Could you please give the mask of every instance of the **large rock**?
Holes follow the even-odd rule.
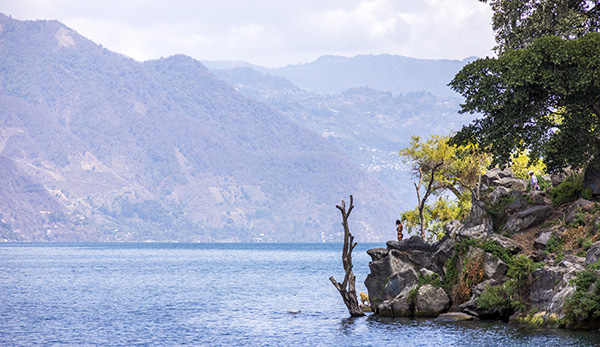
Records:
[[[450,308],[450,300],[445,291],[441,288],[437,288],[429,284],[420,287],[418,291],[415,310],[415,316],[432,317],[436,317]]]
[[[522,247],[515,241],[509,238],[499,234],[490,234],[487,240],[490,241],[494,241],[498,243],[505,249],[510,253],[513,255],[520,253],[522,251]]]
[[[585,187],[591,189],[592,195],[596,197],[600,195],[600,165],[598,165],[598,160],[594,160],[592,164],[587,167],[584,173],[583,183]]]
[[[449,259],[451,258],[454,253],[456,244],[455,240],[448,237],[445,237],[439,245],[436,251],[433,256],[432,263],[438,265],[444,266]],[[442,274],[444,270],[436,272]]]
[[[376,313],[385,316],[410,316],[419,315],[436,316],[449,306],[449,298],[443,290],[438,288],[431,289],[426,285],[422,286],[417,294],[418,305],[414,300],[409,303],[409,296],[413,290],[417,288],[419,276],[426,278],[444,277],[444,265],[454,252],[455,240],[446,237],[434,244],[429,244],[415,235],[407,240],[387,242],[388,249],[374,249],[367,251],[372,260],[369,264],[370,272],[365,281],[369,294],[371,306]]]
[[[496,185],[519,191],[525,191],[527,187],[527,180],[523,179],[514,178],[510,178],[506,177],[508,178],[503,178],[496,181],[493,183]]]
[[[469,214],[465,222],[464,227],[469,228],[481,226],[488,231],[493,231],[493,224],[491,219],[486,209],[485,202],[478,200],[473,200],[471,209]]]
[[[475,316],[460,312],[447,312],[449,313],[444,313],[439,315],[436,319],[436,320],[445,321],[460,321],[473,320],[476,318]]]
[[[533,205],[542,205],[546,204],[546,192],[544,191],[533,191],[528,194],[529,199],[529,202]]]
[[[376,306],[377,304],[394,298],[401,294],[408,295],[408,292],[417,285],[418,277],[417,272],[414,267],[413,263],[408,260],[407,255],[396,250],[392,250],[385,255],[381,252],[371,252],[372,256],[372,260],[369,264],[370,272],[365,280],[365,284],[368,290],[371,305]]]
[[[552,236],[554,231],[550,230],[541,230],[539,234],[539,235],[534,242],[534,248],[537,249],[541,250],[545,250],[546,247],[548,242]]]
[[[490,233],[493,231],[484,224],[481,224],[470,227],[464,226],[456,230],[454,234],[450,237],[457,239],[459,242],[464,239],[472,239],[479,240],[486,239]]]
[[[585,259],[566,255],[565,259],[555,266],[547,266],[536,270],[533,274],[529,293],[532,306],[536,308],[540,311],[555,315],[560,318],[564,317],[563,307],[566,298],[570,296],[575,291],[574,287],[568,284],[576,278],[578,273],[585,270],[584,265]]]
[[[414,235],[409,238],[401,241],[388,241],[386,244],[389,249],[395,249],[401,251],[407,252],[416,250],[428,252],[432,252],[434,250],[435,246],[425,241],[419,236]]]
[[[568,210],[567,215],[565,218],[565,223],[569,224],[574,222],[575,218],[576,218],[578,213],[583,209],[594,204],[594,202],[581,198],[580,198],[571,205]]]
[[[529,208],[525,210],[514,214],[509,217],[506,223],[505,228],[509,231],[513,233],[538,225],[542,223],[552,214],[553,210],[550,206],[541,205],[543,206],[534,206]]]
[[[508,270],[508,265],[502,260],[494,256],[490,253],[486,252],[484,256],[484,272],[487,277],[491,279],[498,280],[502,279],[506,274]]]
[[[593,244],[588,251],[586,257],[585,264],[586,266],[597,262],[600,258],[600,241],[598,241]]]
[[[375,249],[371,249],[367,250],[367,253],[370,257],[371,255],[372,260],[380,260],[388,256],[389,250],[382,248],[377,248]]]
[[[498,185],[497,182],[502,179],[509,178],[515,178],[514,174],[512,170],[507,168],[507,169],[502,170],[498,168],[493,169],[488,171],[481,177],[481,182],[483,186],[488,186]]]
[[[498,187],[490,194],[489,198],[489,202],[492,204],[496,204],[503,198],[510,195],[511,190],[505,187]]]

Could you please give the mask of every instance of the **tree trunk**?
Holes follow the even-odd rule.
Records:
[[[344,243],[342,253],[342,259],[345,272],[344,280],[341,284],[335,280],[332,275],[329,279],[341,295],[344,302],[349,311],[350,315],[356,317],[364,315],[358,303],[355,286],[355,277],[352,270],[353,266],[352,261],[352,252],[357,243],[354,242],[354,238],[349,229],[348,222],[348,218],[353,208],[353,198],[350,194],[350,205],[347,211],[344,200],[341,201],[341,205],[335,205],[341,211],[344,230]]]

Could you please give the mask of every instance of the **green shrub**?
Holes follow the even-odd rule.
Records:
[[[538,179],[538,184],[540,188],[540,190],[544,191],[548,188],[550,188],[552,187],[552,183],[551,181],[546,179],[542,176],[540,175],[536,175],[536,176]]]
[[[600,259],[594,263],[588,265],[585,267],[589,270],[600,270]]]
[[[508,265],[512,264],[513,258],[508,252],[501,244],[496,241],[491,240],[489,241],[482,241],[479,246],[486,252],[490,253],[496,257],[504,261]]]
[[[585,218],[586,216],[586,214],[582,212],[577,212],[573,221],[570,226],[574,227],[581,226],[585,226],[586,222]]]
[[[573,282],[576,288],[576,292],[565,300],[564,311],[565,309],[565,318],[568,322],[573,323],[588,320],[592,320],[600,318],[600,282],[596,273],[589,271],[582,271]],[[594,288],[593,292],[589,292],[590,286],[594,284]]]
[[[484,289],[480,296],[477,300],[477,304],[481,307],[488,309],[498,308],[499,309],[510,309],[512,306],[510,297],[514,294],[512,288],[508,282],[504,284],[496,286],[491,286],[487,283]]]
[[[452,288],[457,281],[459,276],[457,269],[458,262],[460,257],[465,254],[468,249],[473,242],[469,239],[465,239],[457,244],[454,252],[452,256],[446,261],[445,265],[446,271],[446,275],[443,281],[442,288],[448,295],[452,295]]]
[[[555,259],[554,258],[554,263],[555,265],[559,263],[563,260],[564,260],[564,252],[562,251],[560,251],[557,255]]]
[[[522,285],[526,283],[530,276],[533,272],[535,270],[536,266],[533,260],[524,255],[520,255],[513,258],[513,261],[508,270],[507,275],[516,280],[518,285]]]
[[[507,217],[504,213],[505,208],[518,199],[510,194],[501,198],[500,198],[496,204],[492,204],[488,201],[486,204],[486,210],[490,216],[492,220],[494,227],[494,231],[499,232],[504,224]]]
[[[592,196],[590,188],[584,188],[583,177],[580,173],[579,175],[570,176],[565,179],[557,186],[553,188],[550,192],[550,197],[552,201],[552,205],[555,207],[558,207],[566,203],[574,201],[581,197],[588,199],[591,199]]]
[[[554,234],[549,238],[549,239],[546,244],[546,246],[545,250],[549,252],[549,253],[553,253],[558,250],[562,247],[562,243],[559,237]]]

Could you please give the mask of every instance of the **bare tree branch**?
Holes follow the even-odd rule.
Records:
[[[350,232],[348,224],[348,218],[354,207],[353,202],[353,196],[350,194],[350,205],[347,211],[344,199],[341,204],[336,206],[340,211],[342,215],[342,224],[344,228],[344,243],[342,251],[342,260],[345,272],[344,279],[342,283],[337,282],[332,275],[329,279],[340,294],[351,316],[364,316],[364,314],[360,308],[356,294],[355,283],[355,277],[352,271],[353,266],[351,253],[358,243],[354,243],[354,237]]]

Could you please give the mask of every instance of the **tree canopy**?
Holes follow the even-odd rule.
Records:
[[[600,153],[600,33],[589,33],[580,38],[567,40],[556,36],[538,38],[525,48],[504,51],[498,58],[479,59],[465,66],[453,79],[450,86],[465,97],[460,113],[481,113],[483,117],[462,128],[452,139],[451,143],[478,143],[484,151],[494,154],[493,164],[506,165],[514,153],[528,150],[531,159],[544,158],[549,170],[555,170],[568,166],[585,167],[594,156]]]
[[[418,180],[415,186],[418,202],[417,207],[413,210],[402,213],[402,220],[409,233],[416,229],[420,227],[421,237],[425,239],[425,232],[427,228],[434,233],[440,228],[443,222],[453,219],[460,219],[470,208],[472,189],[478,181],[483,170],[489,162],[489,155],[481,152],[472,146],[452,146],[448,144],[450,137],[435,135],[423,142],[419,136],[412,136],[409,146],[399,151],[404,162],[412,165],[413,174]],[[429,205],[428,200],[431,195],[435,195],[438,199]],[[456,200],[448,199],[450,191]]]
[[[525,48],[537,38],[548,36],[558,36],[564,39],[579,38],[590,32],[598,32],[600,28],[600,1],[577,0],[481,0],[481,2],[488,3],[494,12],[492,20],[492,27],[496,33],[497,46],[494,48],[500,53],[514,49]]]

